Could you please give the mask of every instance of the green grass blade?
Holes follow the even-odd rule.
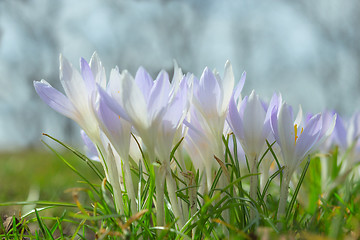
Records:
[[[99,194],[98,190],[94,187],[94,185],[87,180],[78,170],[74,167],[64,158],[54,149],[49,145],[43,141],[43,142],[57,157],[61,160],[74,172],[88,184],[97,194]]]
[[[295,191],[291,200],[288,208],[286,213],[286,217],[287,221],[289,220],[291,211],[292,211],[293,207],[297,197],[298,193],[303,182],[307,171],[310,164],[310,156],[308,156],[308,160],[305,165],[301,175],[298,183],[296,187]]]
[[[105,177],[103,174],[96,166],[93,162],[93,160],[90,160],[87,156],[72,148],[66,144],[55,138],[47,134],[43,133],[43,135],[49,138],[58,143],[73,153],[86,163],[94,172],[99,178],[101,180]]]

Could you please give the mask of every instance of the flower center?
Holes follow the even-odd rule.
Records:
[[[295,143],[296,145],[296,140],[297,142],[299,136],[298,135],[298,127],[296,123],[294,126],[295,139]],[[301,128],[300,134],[303,132],[303,128]]]

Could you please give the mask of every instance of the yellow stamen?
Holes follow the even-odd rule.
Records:
[[[297,135],[298,129],[298,127],[296,123],[294,126],[295,140],[295,144],[296,142],[297,141],[299,136]],[[300,134],[301,135],[303,131],[303,129],[302,127]]]

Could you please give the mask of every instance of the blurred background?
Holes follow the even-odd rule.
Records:
[[[234,1],[176,0],[163,1],[99,0],[0,0],[0,202],[34,200],[72,201],[71,188],[84,186],[78,177],[41,143],[42,138],[55,148],[59,145],[41,136],[42,132],[47,133],[82,151],[78,126],[53,110],[40,100],[33,87],[33,81],[44,79],[63,92],[59,79],[59,54],[62,53],[79,70],[79,57],[89,60],[94,51],[98,52],[108,75],[111,69],[117,65],[121,69],[128,69],[133,75],[141,64],[154,76],[162,69],[172,72],[174,58],[185,71],[200,76],[205,66],[223,73],[223,66],[228,58],[232,63],[236,79],[240,78],[242,71],[248,72],[243,95],[248,95],[253,88],[267,101],[275,91],[281,92],[285,100],[296,108],[301,103],[305,111],[316,113],[326,109],[335,110],[344,116],[350,116],[359,109],[360,71],[360,0],[316,0],[290,1],[282,0],[270,1],[238,0]],[[67,151],[62,154],[71,164],[96,183],[100,183],[83,162]],[[7,208],[0,208],[0,215],[26,213],[26,209]]]
[[[243,94],[247,96],[253,88],[267,101],[275,91],[281,92],[286,101],[296,107],[301,104],[306,112],[319,112],[325,109],[335,110],[345,116],[349,116],[359,109],[360,91],[360,2],[356,0],[259,1],[247,0],[235,1],[175,0],[171,1],[71,0],[0,0],[0,151],[16,151],[41,146],[41,133],[45,132],[75,146],[79,146],[79,128],[69,120],[54,111],[40,100],[33,88],[33,80],[45,79],[56,88],[63,91],[59,81],[59,66],[58,57],[61,52],[79,70],[79,58],[83,57],[88,60],[94,51],[98,52],[108,74],[117,65],[121,69],[128,69],[133,75],[141,64],[155,77],[161,68],[172,72],[173,59],[176,59],[185,72],[192,72],[200,76],[204,67],[215,68],[222,74],[225,62],[228,58],[232,62],[236,80],[244,70],[248,74]]]

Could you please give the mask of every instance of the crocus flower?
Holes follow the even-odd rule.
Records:
[[[116,68],[111,73],[111,81],[109,84],[113,85],[109,94],[99,87],[101,96],[107,104],[109,108],[122,118],[130,122],[134,127],[138,134],[142,139],[148,150],[155,152],[155,143],[152,138],[157,135],[159,128],[162,124],[162,121],[167,119],[171,123],[171,128],[174,133],[181,121],[175,120],[181,120],[186,113],[186,109],[176,109],[180,114],[165,114],[169,111],[174,111],[169,107],[174,104],[184,106],[187,99],[183,97],[179,100],[179,96],[183,96],[181,91],[186,91],[187,84],[180,84],[177,88],[181,87],[181,90],[175,91],[175,85],[170,84],[168,75],[165,71],[161,71],[154,82],[150,76],[141,66],[136,74],[135,79],[125,70],[120,74]],[[178,83],[181,81],[172,81]]]
[[[230,98],[232,94],[234,86],[234,77],[231,64],[228,60],[225,65],[224,75],[222,79],[217,72],[213,73],[206,67],[199,80],[195,78],[194,81],[194,89],[193,104],[197,112],[199,113],[197,118],[202,127],[204,135],[213,141],[214,145],[212,151],[217,157],[223,160],[223,149],[222,136]],[[239,84],[241,87],[238,92],[240,92],[246,78],[242,78]]]
[[[207,67],[203,72],[200,79],[194,78],[194,95],[192,99],[192,104],[189,117],[184,123],[189,127],[186,143],[191,151],[194,155],[194,161],[198,161],[194,165],[200,167],[200,172],[207,183],[205,188],[210,188],[212,183],[212,171],[219,166],[213,156],[215,156],[224,161],[224,151],[222,139],[229,101],[233,91],[234,85],[234,77],[231,64],[228,60],[225,65],[224,74],[222,78],[217,72],[213,73]],[[245,79],[245,75],[243,75],[237,87],[238,91],[236,92],[240,95]]]
[[[102,153],[103,158],[99,158],[104,167],[105,173],[107,178],[114,188],[114,198],[119,211],[123,212],[122,196],[117,195],[121,193],[120,184],[122,169],[121,160],[117,160],[120,153],[125,166],[128,163],[130,128],[127,124],[117,124],[122,121],[112,115],[109,110],[103,107],[104,104],[99,103],[98,85],[104,88],[106,87],[106,80],[105,71],[96,53],[94,53],[89,64],[82,57],[80,61],[80,72],[77,71],[64,57],[60,55],[60,80],[66,95],[57,90],[44,80],[38,81],[34,81],[34,86],[36,91],[43,101],[55,110],[78,123],[85,133],[82,135],[85,142],[94,157],[94,152],[98,147]],[[133,205],[132,210],[135,211],[135,193],[131,194],[133,186],[127,188],[130,199]],[[130,169],[129,167],[125,169],[125,174],[128,179],[127,183],[132,181],[129,175]],[[115,143],[116,151],[108,147],[110,140]],[[118,141],[113,140],[117,137],[123,139],[120,146]],[[103,134],[102,130],[107,134],[106,138]]]
[[[294,124],[293,112],[291,107],[284,102],[283,102],[278,109],[275,107],[272,112],[273,113],[270,119],[271,125],[275,138],[281,149],[282,157],[285,166],[281,188],[280,199],[278,211],[278,219],[282,218],[285,213],[286,203],[288,195],[288,189],[291,177],[294,172],[301,162],[317,142],[322,131],[322,121],[321,114],[318,114],[312,117],[304,127],[300,129],[297,123]],[[279,227],[281,227],[281,223],[279,223]]]
[[[261,179],[261,190],[263,190],[265,185],[268,180],[270,173],[270,171],[275,169],[276,168],[271,169],[271,166],[273,166],[275,159],[272,153],[268,152],[264,157],[260,165]],[[276,93],[275,92],[268,105],[266,102],[262,102],[264,107],[265,108],[267,113],[266,118],[266,119],[269,123],[270,128],[270,118],[272,114],[272,109],[276,107],[278,108],[282,102],[282,98],[281,94]],[[276,157],[281,160],[281,151],[279,145],[276,143],[274,135],[273,135],[272,131],[271,131],[267,138],[267,140],[271,145],[272,143],[272,150],[275,154]],[[264,150],[268,148],[266,144]],[[264,201],[266,198],[266,194],[265,192],[265,196]]]
[[[156,154],[159,159],[161,166],[155,169],[157,176],[156,180],[157,196],[157,206],[158,224],[162,225],[164,222],[164,193],[163,195],[165,178],[166,178],[169,195],[173,208],[175,216],[179,219],[179,225],[182,226],[184,222],[175,193],[175,182],[170,173],[170,168],[169,159],[174,136],[176,131],[182,122],[187,112],[188,100],[188,78],[184,77],[182,73],[175,75],[171,84],[168,75],[164,70],[160,72],[155,81],[151,77],[144,68],[139,68],[134,79],[126,70],[120,74],[116,68],[111,72],[110,83],[110,93],[99,87],[101,97],[112,111],[122,118],[130,122],[146,147],[150,157],[150,161],[154,163]],[[154,136],[156,136],[160,144],[155,144]],[[175,66],[175,73],[179,73],[179,69]]]
[[[349,120],[345,121],[342,117],[338,116],[336,120],[334,131],[332,136],[333,144],[339,146],[340,148],[343,152],[347,151],[350,147],[352,147],[356,146],[358,141],[359,141],[360,131],[360,114],[356,112]]]
[[[97,114],[99,125],[102,131],[106,136],[112,144],[113,147],[119,155],[122,161],[117,162],[116,164],[121,167],[122,172],[124,172],[125,177],[126,181],[125,182],[127,191],[131,204],[131,210],[133,214],[137,211],[136,207],[135,186],[132,180],[130,167],[129,160],[130,140],[131,134],[131,124],[121,118],[108,108],[103,99],[100,99],[97,105],[94,110]]]
[[[214,158],[214,150],[216,147],[216,142],[213,138],[209,138],[205,133],[204,125],[201,124],[202,117],[199,112],[197,112],[195,108],[191,106],[189,115],[191,123],[186,123],[187,127],[188,127],[184,142],[184,147],[189,155],[196,170],[200,170],[200,179],[202,183],[200,186],[199,190],[201,194],[206,194],[212,185],[213,179],[213,171],[215,170],[215,166],[218,167]]]
[[[342,161],[339,165],[341,168],[340,173],[349,175],[349,172],[359,160],[359,154],[360,150],[359,146],[360,142],[359,140],[360,132],[360,113],[356,113],[349,119],[343,119],[341,116],[337,116],[335,125],[334,130],[328,141],[326,141],[327,145],[327,150],[329,151],[331,147],[338,146],[340,155],[346,154],[346,161]],[[328,185],[333,186],[333,180],[330,176],[325,176],[324,179],[328,179]],[[327,162],[326,161],[323,166],[327,166]]]
[[[38,81],[34,81],[34,86],[37,93],[44,102],[61,114],[77,122],[90,138],[93,141],[97,144],[100,140],[99,129],[98,124],[93,109],[93,102],[97,91],[96,88],[96,84],[102,85],[106,84],[106,80],[104,70],[100,61],[96,53],[94,53],[90,61],[90,66],[82,57],[80,61],[81,73],[80,73],[60,54],[60,80],[65,92],[66,96],[54,88],[47,82],[44,80]]]
[[[239,140],[244,150],[248,160],[251,174],[257,174],[258,170],[257,167],[259,158],[264,151],[265,141],[271,130],[268,117],[266,118],[267,114],[262,103],[253,90],[249,97],[245,97],[241,103],[238,111],[233,94],[230,100],[229,107],[228,122],[238,140]],[[257,199],[258,179],[258,175],[252,175],[250,178],[250,197],[256,201]],[[250,213],[252,220],[255,216],[255,211],[251,209]]]
[[[270,128],[269,119],[265,118],[267,114],[259,98],[253,90],[249,97],[245,97],[240,106],[240,108],[238,111],[234,98],[231,99],[229,106],[229,110],[228,121],[235,135],[239,140],[244,150],[247,157],[250,158],[249,161],[251,166],[255,165],[256,167],[256,162],[264,147],[266,139],[270,132]]]

